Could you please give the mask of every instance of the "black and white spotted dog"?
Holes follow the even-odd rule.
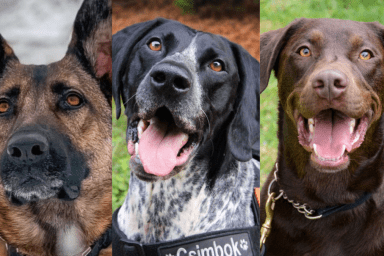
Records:
[[[127,138],[131,172],[128,195],[118,213],[118,227],[130,239],[143,243],[151,243],[170,240],[211,231],[251,226],[255,224],[254,217],[250,207],[258,162],[252,158],[252,146],[257,145],[259,140],[258,102],[259,96],[259,63],[241,47],[219,36],[194,30],[177,22],[161,18],[127,27],[113,36],[113,93],[117,109],[117,116],[120,116],[120,99],[122,98],[128,120]]]

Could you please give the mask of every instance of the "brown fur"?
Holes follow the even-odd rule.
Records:
[[[82,181],[81,192],[78,198],[73,201],[64,201],[54,198],[47,199],[19,206],[12,205],[6,197],[2,183],[0,183],[0,236],[11,245],[27,255],[37,255],[42,256],[57,255],[55,248],[57,231],[65,229],[69,225],[73,225],[80,229],[82,238],[86,245],[90,246],[102,235],[111,224],[112,212],[111,200],[112,194],[111,129],[111,96],[103,92],[100,83],[101,78],[106,80],[110,87],[111,65],[111,22],[110,18],[100,23],[84,43],[86,46],[85,55],[93,71],[93,75],[85,69],[77,56],[70,49],[66,55],[61,61],[47,65],[47,73],[45,81],[38,86],[33,78],[33,65],[21,65],[10,48],[3,39],[1,46],[5,49],[3,59],[6,66],[0,79],[0,95],[13,88],[19,88],[20,92],[17,102],[17,110],[12,118],[2,119],[0,123],[0,154],[4,153],[8,141],[13,132],[19,128],[29,124],[41,123],[69,137],[70,141],[76,150],[86,156],[86,163],[90,170],[88,177]],[[67,113],[57,107],[57,95],[52,92],[52,87],[58,83],[62,83],[85,96],[87,103],[78,110]],[[112,255],[110,247],[99,255]],[[74,33],[70,48],[77,43],[77,38]],[[104,54],[103,63],[98,63],[100,53]],[[2,245],[0,241],[0,255],[2,255]]]
[[[384,255],[384,186],[383,182],[384,166],[384,117],[382,116],[384,95],[384,26],[377,23],[363,23],[348,21],[321,19],[299,19],[282,29],[265,33],[261,37],[261,89],[266,89],[271,71],[275,69],[275,74],[278,80],[279,96],[279,124],[278,183],[272,186],[272,191],[279,193],[279,189],[283,189],[289,198],[301,203],[307,203],[313,210],[337,205],[354,203],[365,191],[374,194],[367,202],[351,210],[334,214],[319,220],[308,220],[284,199],[279,199],[276,203],[271,233],[266,242],[267,256],[283,255],[296,256],[300,255],[313,256],[321,255],[334,256],[346,255],[351,256],[363,255],[367,256]],[[360,147],[350,154],[347,168],[329,173],[319,171],[319,167],[314,166],[310,161],[311,153],[305,150],[299,143],[295,116],[298,112],[307,119],[322,110],[328,108],[330,103],[317,97],[312,87],[308,85],[311,78],[326,68],[332,68],[345,73],[349,80],[349,84],[344,96],[334,101],[330,107],[346,113],[351,117],[358,118],[370,108],[374,113],[363,143]],[[313,36],[312,31],[320,31],[323,36],[323,40],[316,40],[315,46],[311,46],[312,54],[311,58],[299,58],[294,51],[300,46],[300,40]],[[274,168],[263,187],[261,198],[261,218],[262,224],[266,217],[264,208],[267,197],[268,186],[273,178]],[[366,48],[373,49],[376,57],[369,62],[356,61],[359,53]]]

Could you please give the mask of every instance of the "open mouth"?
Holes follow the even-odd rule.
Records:
[[[130,155],[140,161],[146,173],[162,177],[170,174],[175,167],[185,165],[197,144],[198,140],[198,133],[189,133],[182,127],[178,127],[171,112],[166,107],[161,107],[156,111],[155,115],[148,120],[140,119],[133,123],[138,126],[130,128],[134,130],[128,138],[128,151]]]
[[[372,111],[369,111],[359,119],[356,119],[349,117],[340,111],[332,109],[327,109],[322,111],[314,117],[307,119],[300,115],[296,118],[299,137],[299,142],[307,151],[312,152],[311,156],[311,160],[321,167],[325,167],[329,169],[343,169],[347,167],[349,163],[349,158],[348,154],[359,148],[363,141],[371,120],[372,118]]]

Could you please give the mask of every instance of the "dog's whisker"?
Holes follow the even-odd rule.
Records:
[[[210,122],[208,117],[204,110],[201,108],[201,110],[205,115],[207,119],[208,123],[209,133],[211,133],[210,128]]]
[[[136,93],[131,97],[127,100],[127,101],[123,103],[123,105],[127,104],[129,101],[135,97],[137,93]]]
[[[210,126],[210,122],[208,117],[204,110],[201,108],[201,110],[204,114],[208,122],[209,133],[211,133]],[[209,141],[210,140],[212,144],[212,152],[211,156],[213,156],[214,148],[214,144],[212,139],[210,137]]]

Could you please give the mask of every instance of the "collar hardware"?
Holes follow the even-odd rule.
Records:
[[[264,256],[266,252],[265,244],[266,240],[270,233],[272,228],[272,224],[273,216],[274,212],[275,202],[282,197],[290,203],[299,213],[303,214],[306,218],[310,220],[314,220],[326,217],[334,213],[340,212],[352,209],[362,204],[370,198],[372,194],[367,192],[366,192],[359,198],[353,203],[349,204],[343,204],[324,208],[315,210],[309,207],[306,203],[302,204],[293,200],[289,199],[284,190],[279,189],[279,195],[275,196],[275,192],[271,192],[271,187],[274,182],[278,182],[277,174],[278,170],[278,164],[276,161],[274,174],[274,178],[269,185],[268,190],[268,198],[265,207],[266,214],[266,218],[264,223],[261,228],[260,239],[260,247],[261,255]]]

